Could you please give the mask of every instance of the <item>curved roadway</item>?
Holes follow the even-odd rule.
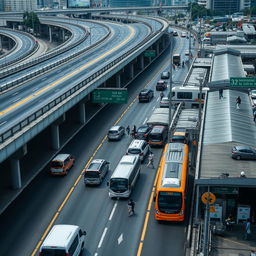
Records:
[[[125,105],[110,105],[100,112],[62,151],[73,154],[76,158],[76,164],[66,177],[48,177],[46,168],[23,192],[17,199],[0,217],[1,232],[0,237],[0,254],[5,256],[20,255],[37,255],[39,247],[44,236],[53,223],[77,224],[87,231],[85,242],[86,249],[81,255],[86,256],[129,256],[142,255],[149,256],[153,255],[174,256],[183,256],[183,250],[185,231],[185,224],[175,225],[160,225],[150,218],[146,225],[143,224],[152,187],[157,170],[149,168],[143,163],[140,178],[137,183],[132,196],[136,203],[136,214],[132,217],[127,217],[127,200],[111,200],[108,196],[106,183],[121,157],[126,151],[131,140],[127,135],[120,142],[107,142],[105,136],[109,127],[115,123],[126,126],[136,124],[137,127],[146,121],[154,108],[159,106],[159,93],[155,91],[155,97],[149,104],[140,104],[136,98],[140,89],[146,86],[154,89],[161,72],[168,69],[169,59],[168,51],[160,59],[135,81],[129,87],[129,103]],[[110,171],[103,183],[97,187],[85,187],[81,178],[80,173],[91,158],[104,158],[110,161]],[[175,52],[184,52],[188,45],[188,40],[176,37],[177,45]],[[180,81],[184,79],[187,69],[175,69],[173,76],[174,81]],[[141,239],[142,230],[145,230],[142,252],[137,253],[138,246]],[[155,163],[159,161],[162,149],[154,149]],[[69,196],[65,197],[70,192]]]
[[[142,24],[137,23],[132,25],[123,25],[110,23],[109,26],[113,32],[113,36],[99,47],[62,66],[55,70],[44,75],[43,78],[39,77],[34,79],[21,88],[17,88],[7,93],[0,96],[0,128],[1,132],[13,126],[18,121],[26,117],[40,107],[68,89],[73,87],[77,82],[79,80],[83,80],[94,72],[135,46],[141,41],[150,33],[149,28]],[[94,29],[94,34],[98,29]],[[101,29],[99,33],[103,33]]]
[[[33,37],[20,32],[19,31],[2,29],[0,27],[0,34],[4,35],[11,38],[15,41],[16,45],[14,50],[9,53],[5,54],[4,56],[0,56],[0,68],[4,66],[7,66],[16,62],[23,58],[26,58],[36,47],[37,42],[36,41]]]

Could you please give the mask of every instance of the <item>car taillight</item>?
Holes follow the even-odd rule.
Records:
[[[70,256],[70,254],[68,253],[66,253],[65,256]]]
[[[142,135],[145,137],[147,137],[147,134]]]
[[[144,155],[144,154],[143,152],[138,155],[142,156]]]

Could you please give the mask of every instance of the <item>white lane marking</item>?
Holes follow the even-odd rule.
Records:
[[[0,123],[0,126],[5,125],[3,124],[7,123],[7,121],[3,121],[5,122]]]
[[[13,103],[20,100],[22,98],[18,98],[14,100],[11,102]]]
[[[159,96],[157,99],[157,103],[160,99],[160,98]]]
[[[95,253],[94,256],[98,256],[98,253]]]
[[[98,245],[98,248],[100,248],[103,242],[105,236],[107,232],[108,228],[105,227],[105,228],[102,234],[100,241]]]
[[[115,210],[117,206],[117,202],[115,202],[114,206],[111,212],[109,219],[110,222],[114,214]]]
[[[38,88],[34,88],[33,91],[34,92],[38,90]]]
[[[147,122],[148,118],[146,118],[143,123],[144,124]]]
[[[20,92],[16,92],[11,95],[14,96],[18,94]]]
[[[153,111],[155,109],[155,105],[152,109]]]
[[[118,241],[118,246],[123,240],[123,233],[119,236]]]
[[[43,81],[44,81],[48,78],[46,77],[45,77],[40,80]]]

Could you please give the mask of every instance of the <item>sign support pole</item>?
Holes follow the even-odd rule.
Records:
[[[209,253],[208,246],[208,241],[209,237],[208,239],[209,229],[209,202],[207,199],[207,202],[205,206],[205,212],[204,227],[204,231],[203,248],[203,254],[204,256],[208,256],[208,251]],[[210,192],[209,185],[208,187],[208,193]]]

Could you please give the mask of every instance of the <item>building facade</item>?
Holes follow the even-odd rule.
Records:
[[[225,13],[226,14],[232,14],[239,11],[240,9],[240,0],[212,0],[211,2],[210,9],[213,10]]]
[[[36,10],[37,8],[37,0],[4,0],[3,5],[4,3],[4,11],[27,11]]]

